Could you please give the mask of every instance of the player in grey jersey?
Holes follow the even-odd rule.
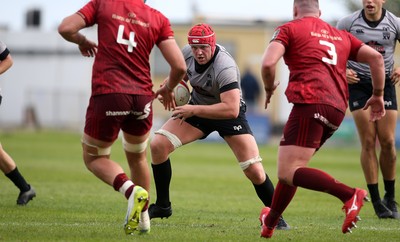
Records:
[[[37,195],[34,189],[25,179],[19,171],[14,160],[5,151],[0,142],[0,170],[17,186],[20,191],[19,195],[17,199],[17,205],[25,205]],[[11,56],[10,51],[4,43],[0,41],[0,75],[7,71],[13,64],[13,60]],[[0,105],[2,98],[0,94]]]
[[[375,211],[376,215],[380,218],[399,218],[395,196],[396,158],[395,133],[397,118],[397,103],[395,85],[400,81],[400,67],[394,68],[394,55],[396,44],[400,39],[400,19],[390,12],[383,8],[384,0],[363,0],[363,9],[357,11],[348,16],[341,19],[337,24],[337,28],[346,30],[362,41],[375,49],[382,54],[385,62],[386,81],[385,82],[384,95],[386,114],[382,119],[374,122],[368,122],[369,111],[361,109],[372,92],[371,76],[369,66],[352,61],[348,61],[347,80],[349,84],[349,107],[357,127],[361,145],[361,164]],[[381,169],[386,193],[382,201],[381,199],[378,187],[379,168]],[[376,148],[376,139],[378,139],[380,146],[380,152],[378,160]]]
[[[271,204],[274,188],[261,163],[258,147],[245,115],[246,107],[241,97],[240,82],[240,74],[236,63],[230,54],[221,46],[216,44],[215,33],[208,24],[197,24],[190,29],[188,36],[188,44],[182,50],[187,66],[186,81],[190,80],[193,89],[190,103],[175,108],[170,119],[156,132],[151,144],[152,166],[157,198],[155,203],[149,206],[149,218],[169,217],[172,213],[169,191],[169,186],[172,175],[171,165],[169,155],[176,149],[181,146],[197,140],[206,138],[211,132],[216,131],[226,141],[236,157],[243,172],[252,183],[260,200],[267,206]],[[281,217],[277,229],[288,229],[289,227]]]

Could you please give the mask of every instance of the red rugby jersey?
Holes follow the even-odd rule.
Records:
[[[92,0],[77,12],[85,19],[87,26],[91,26],[97,24],[98,40],[98,52],[95,58],[92,73],[92,95],[111,93],[120,93],[150,95],[153,94],[149,58],[152,48],[164,40],[172,38],[174,34],[169,21],[163,14],[143,3],[143,1],[137,0]]]
[[[278,41],[284,45],[286,49],[283,58],[289,69],[290,73],[288,86],[285,93],[289,102],[293,103],[326,104],[335,107],[345,113],[348,105],[348,88],[346,78],[346,65],[348,59],[355,60],[359,49],[363,43],[345,31],[339,30],[318,18],[312,17],[305,17],[303,18],[291,21],[277,28],[272,41]]]

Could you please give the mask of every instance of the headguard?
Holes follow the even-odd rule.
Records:
[[[216,38],[215,33],[211,27],[207,24],[202,23],[198,24],[197,24],[191,28],[188,34],[188,43],[191,45],[203,45],[207,44],[211,46],[212,50],[212,53],[214,53],[216,45]]]

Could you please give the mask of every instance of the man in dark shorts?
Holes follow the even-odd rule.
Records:
[[[186,67],[183,57],[177,44],[169,21],[164,15],[148,6],[141,0],[92,0],[84,6],[76,13],[65,18],[59,26],[58,31],[66,40],[77,44],[82,55],[89,57],[96,56],[92,72],[92,92],[86,115],[86,122],[82,139],[83,157],[86,166],[95,176],[121,193],[128,199],[128,206],[124,224],[125,234],[132,234],[136,232],[146,233],[150,231],[150,220],[148,216],[148,191],[150,187],[150,174],[146,156],[147,143],[152,125],[152,103],[154,95],[161,95],[164,100],[164,107],[169,110],[175,106],[173,99],[173,89],[182,79],[185,73]],[[154,94],[152,90],[153,85],[151,80],[149,56],[151,51],[156,44],[171,68],[169,82]],[[122,141],[130,171],[130,178],[124,171],[119,163],[110,159],[111,147],[117,138],[120,131],[122,131]],[[84,36],[78,31],[97,24],[98,29],[98,45]]]
[[[17,205],[25,205],[36,196],[35,189],[26,181],[24,177],[18,169],[16,163],[9,154],[5,151],[3,147],[0,142],[0,170],[4,173],[7,178],[11,180],[14,184],[20,191],[17,200]],[[6,44],[0,41],[0,75],[7,71],[13,64],[13,59],[8,48],[7,48]],[[2,97],[0,92],[0,103],[1,105]]]
[[[283,57],[290,70],[289,83],[285,93],[289,102],[294,105],[284,129],[278,152],[278,177],[279,181],[276,187],[271,207],[265,207],[260,213],[261,229],[261,237],[271,238],[279,218],[294,196],[298,187],[327,193],[336,197],[342,201],[345,218],[342,228],[343,233],[351,232],[357,221],[360,210],[368,192],[359,188],[353,188],[339,182],[331,176],[323,171],[307,167],[314,154],[338,128],[344,117],[347,107],[348,94],[346,76],[346,65],[348,58],[371,65],[373,93],[364,108],[370,107],[370,121],[379,120],[385,113],[383,101],[384,75],[383,59],[380,54],[345,31],[339,31],[319,18],[321,13],[318,0],[294,0],[293,14],[294,20],[280,26],[276,30],[272,39],[263,56],[261,72],[266,94],[265,108],[266,108],[278,83],[275,83],[275,72],[278,61]]]
[[[150,218],[167,217],[171,216],[172,210],[169,193],[169,187],[172,176],[172,170],[169,155],[179,147],[197,140],[206,138],[211,132],[216,131],[225,141],[229,145],[246,177],[251,181],[259,198],[266,207],[271,204],[274,187],[264,170],[256,141],[252,133],[245,115],[246,107],[241,97],[240,80],[240,74],[236,62],[223,46],[216,44],[215,32],[208,24],[197,24],[191,28],[188,34],[188,45],[184,46],[182,50],[186,61],[187,73],[184,79],[189,80],[192,87],[191,99],[189,104],[177,107],[173,111],[172,117],[156,133],[150,144],[151,149],[153,173],[156,189],[157,199],[155,203],[150,205],[149,210]],[[278,229],[289,229],[289,227],[280,215]]]
[[[361,145],[360,161],[376,215],[380,218],[395,218],[400,219],[395,198],[396,162],[397,153],[395,143],[396,127],[398,115],[395,85],[400,81],[400,67],[394,68],[394,55],[397,42],[400,41],[400,19],[392,13],[383,8],[384,0],[374,0],[372,1],[363,1],[363,9],[357,11],[341,19],[337,24],[337,28],[346,30],[366,44],[380,52],[384,58],[386,79],[385,81],[384,96],[386,115],[381,119],[374,122],[368,122],[368,112],[362,109],[368,99],[373,91],[370,71],[369,66],[353,61],[348,61],[347,78],[349,85],[349,107],[357,127]],[[379,170],[381,170],[385,190],[385,194],[382,201],[379,190]],[[380,148],[379,155],[376,144],[378,139]]]

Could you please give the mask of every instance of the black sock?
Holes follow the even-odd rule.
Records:
[[[367,184],[368,189],[371,197],[372,202],[380,201],[381,200],[379,192],[378,184]]]
[[[153,175],[155,183],[156,191],[156,197],[157,195],[156,203],[157,205],[165,208],[170,206],[169,188],[172,176],[172,170],[171,165],[169,157],[166,161],[158,165],[156,165],[152,164]]]
[[[266,179],[263,183],[258,185],[254,184],[253,185],[255,189],[258,196],[265,206],[266,206],[270,207],[272,203],[272,199],[274,191],[274,187],[272,183],[267,174],[266,175]]]
[[[384,180],[385,196],[386,198],[393,199],[394,201],[395,195],[395,180]]]
[[[21,192],[25,192],[29,190],[30,190],[30,186],[26,181],[23,176],[22,176],[18,170],[17,166],[14,170],[7,174],[5,174],[15,185],[16,186],[19,188]]]

